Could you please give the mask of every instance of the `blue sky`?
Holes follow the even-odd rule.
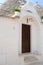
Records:
[[[0,0],[0,3],[2,3],[6,1],[7,0]]]
[[[43,8],[43,0],[25,0],[28,2],[32,2],[34,5],[37,1],[39,5],[40,4]]]
[[[37,1],[43,8],[43,0],[25,0],[28,2],[32,2],[34,5]],[[0,3],[2,3],[6,1],[7,0],[0,0]]]

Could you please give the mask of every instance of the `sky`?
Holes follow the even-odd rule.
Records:
[[[37,1],[39,5],[40,4],[43,8],[43,0],[25,0],[28,2],[32,2],[34,5]],[[0,3],[3,3],[7,0],[0,0]]]
[[[32,2],[34,4],[37,2],[39,2],[37,3],[43,7],[43,0],[25,0],[28,2]]]
[[[0,0],[0,3],[2,3],[6,1],[7,0]]]

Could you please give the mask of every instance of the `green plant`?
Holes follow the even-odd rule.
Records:
[[[15,11],[20,12],[22,10],[19,8],[13,8],[12,11],[15,12]]]
[[[41,19],[43,19],[43,16],[41,16]]]

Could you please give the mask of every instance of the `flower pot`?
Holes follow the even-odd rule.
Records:
[[[20,16],[20,12],[15,12],[16,17],[17,16]]]
[[[13,14],[12,17],[17,17],[15,16],[19,17],[20,16],[20,12],[14,12],[14,16]]]

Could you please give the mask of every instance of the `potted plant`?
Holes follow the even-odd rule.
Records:
[[[43,16],[41,16],[41,19],[43,23]]]
[[[14,15],[19,16],[21,9],[16,7],[17,8],[13,8],[12,11],[16,14]]]
[[[43,19],[43,16],[41,16],[41,19]]]

